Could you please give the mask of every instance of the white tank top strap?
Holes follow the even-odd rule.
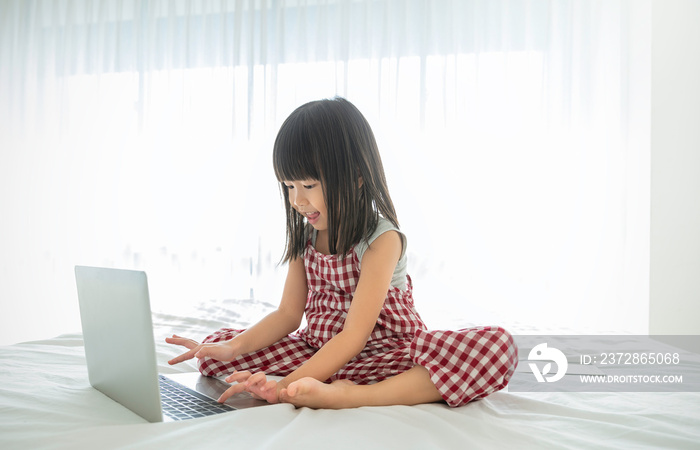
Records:
[[[372,243],[377,238],[388,231],[396,231],[400,236],[402,243],[402,251],[393,275],[391,285],[402,290],[406,289],[407,260],[406,255],[406,247],[407,241],[404,234],[388,220],[380,216],[377,227],[368,240],[363,240],[355,246],[355,251],[361,266],[362,258],[365,252]]]

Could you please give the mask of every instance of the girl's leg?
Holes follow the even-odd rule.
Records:
[[[312,379],[299,380],[289,386],[287,400],[299,406],[336,408],[377,405],[410,405],[444,400],[451,406],[461,406],[473,400],[484,397],[505,387],[517,366],[517,349],[511,335],[500,327],[479,327],[455,331],[419,331],[408,349],[391,351],[351,362],[334,377],[337,381],[330,384],[324,384]],[[384,381],[375,384],[365,385],[355,385],[341,379],[346,378],[366,383],[366,374],[371,371]],[[400,370],[399,374],[392,377],[388,374],[394,370]],[[391,377],[382,376],[381,372]]]
[[[207,357],[198,360],[198,369],[203,375],[215,377],[229,374],[236,370],[239,371],[264,372],[269,375],[285,376],[294,371],[313,355],[317,351],[296,335],[289,335],[267,348],[254,352],[242,355],[230,362],[218,361]],[[231,339],[243,331],[225,328],[207,337],[203,342],[209,343],[225,341]]]
[[[504,388],[510,380],[518,363],[518,354],[517,347],[511,335],[503,328],[486,326],[453,331],[429,331],[419,330],[411,344],[410,351],[411,359],[417,364],[426,368],[430,374],[430,379],[441,393],[443,399],[452,407],[460,406],[477,399],[482,398]]]
[[[407,371],[375,384],[363,385],[356,385],[346,380],[338,380],[329,384],[322,383],[312,378],[304,378],[290,384],[285,395],[283,391],[282,399],[299,407],[323,408],[334,409],[368,406],[410,405],[438,402],[442,400],[442,395],[431,380],[428,370],[420,366],[415,366]]]

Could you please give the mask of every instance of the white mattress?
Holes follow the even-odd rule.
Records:
[[[245,410],[204,418],[172,423],[150,424],[92,388],[88,382],[81,335],[77,332],[47,340],[0,347],[0,448],[196,448],[339,448],[680,448],[700,448],[700,393],[526,393],[498,392],[485,399],[454,409],[441,404],[415,406],[369,407],[345,410],[314,410],[283,404]],[[164,336],[174,333],[199,338],[222,326],[246,327],[271,305],[248,301],[229,301],[179,315],[153,314],[159,367],[162,372],[191,371],[195,366],[186,364],[173,368],[165,362],[179,350],[163,343]]]

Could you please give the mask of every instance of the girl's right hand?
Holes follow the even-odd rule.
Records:
[[[168,343],[183,346],[190,350],[168,361],[169,364],[172,365],[195,358],[201,358],[208,357],[220,361],[232,361],[238,354],[232,340],[214,343],[201,344],[191,339],[174,335],[164,340]]]

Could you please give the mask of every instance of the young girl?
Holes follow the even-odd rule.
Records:
[[[279,308],[247,330],[222,329],[199,343],[176,335],[165,340],[190,350],[168,362],[174,364],[196,357],[201,374],[211,376],[230,374],[225,380],[233,384],[218,401],[245,390],[269,402],[284,402],[316,408],[339,408],[372,405],[411,405],[445,400],[450,406],[459,406],[505,388],[517,365],[517,349],[511,336],[500,327],[481,327],[452,331],[428,331],[413,304],[411,279],[406,272],[406,238],[399,230],[397,216],[388,191],[384,171],[372,130],[360,111],[344,98],[307,103],[293,112],[282,125],[274,145],[273,162],[286,204],[287,240],[284,261],[290,264]],[[297,332],[304,314],[309,325]],[[268,380],[267,375],[283,376],[280,381]]]

